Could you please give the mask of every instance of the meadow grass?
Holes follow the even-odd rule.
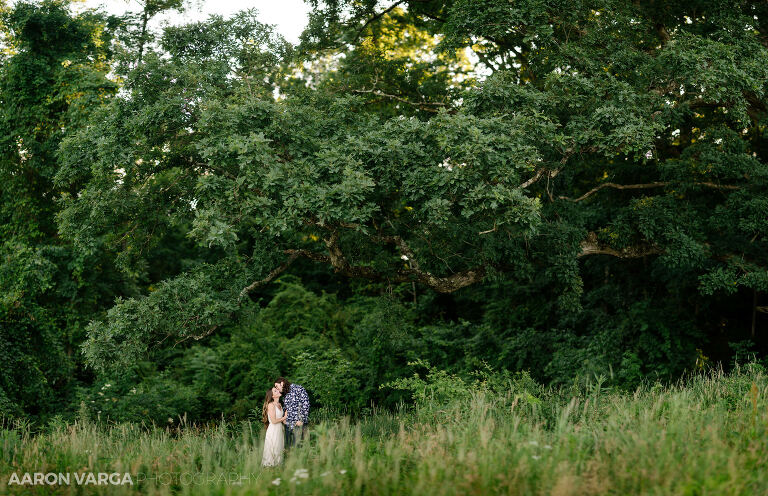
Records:
[[[507,394],[491,394],[478,388],[464,400],[442,401],[427,399],[391,412],[374,412],[359,419],[316,412],[308,441],[288,452],[284,465],[274,469],[260,468],[264,430],[258,422],[221,422],[207,426],[181,425],[165,428],[82,420],[72,423],[57,422],[39,433],[24,424],[6,425],[0,432],[0,494],[216,494],[220,495],[299,494],[398,494],[665,495],[768,495],[768,381],[764,368],[752,363],[727,375],[719,372],[694,376],[671,385],[647,384],[630,393],[606,389],[597,384],[584,388],[541,389],[536,395],[522,393],[511,385]],[[8,486],[11,472],[79,472],[130,472],[134,486]]]

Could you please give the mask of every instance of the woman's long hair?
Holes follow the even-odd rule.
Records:
[[[273,401],[273,397],[272,388],[267,390],[262,412],[262,420],[266,429],[269,425],[268,408],[269,404]]]

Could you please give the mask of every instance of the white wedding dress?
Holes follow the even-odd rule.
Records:
[[[280,422],[272,424],[271,420],[267,428],[263,453],[262,466],[276,466],[282,463],[285,438],[284,435],[284,424]],[[283,411],[279,404],[275,408],[276,419],[283,417]]]

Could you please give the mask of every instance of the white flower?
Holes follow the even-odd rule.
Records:
[[[531,441],[530,440],[528,444],[532,446],[538,446],[538,442],[534,440]]]
[[[308,478],[309,476],[308,470],[306,469],[300,468],[302,469],[297,469],[294,474],[294,477],[304,478]]]
[[[168,417],[168,423],[173,423],[174,421],[174,420],[172,417]]]
[[[321,477],[325,477],[331,473],[328,471],[326,471],[320,474]]]
[[[276,485],[280,485],[281,481],[281,479],[280,478],[276,478],[276,479],[272,481],[272,484],[278,486]]]
[[[551,450],[552,448],[553,447],[549,445],[546,445],[545,444],[544,449]]]
[[[651,159],[653,156],[653,154],[651,150],[648,150],[645,155],[646,160],[647,159]]]
[[[451,157],[446,157],[442,163],[438,164],[438,166],[445,169],[449,171],[453,170],[454,166],[461,168],[465,167],[466,163],[463,162],[459,164],[454,163],[451,159]]]
[[[542,457],[537,455],[532,455],[532,457],[534,460],[538,460]]]
[[[405,261],[408,261],[409,259],[406,255],[402,254],[404,255],[401,255],[401,259]]]
[[[135,394],[137,391],[135,387],[133,388],[129,391],[133,394]]]
[[[340,474],[344,474],[348,471],[344,469],[343,469],[339,471]]]

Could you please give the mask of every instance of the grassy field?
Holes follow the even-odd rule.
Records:
[[[37,434],[24,425],[7,425],[0,433],[0,494],[301,494],[495,494],[590,495],[595,494],[768,495],[768,381],[764,368],[754,364],[727,375],[715,372],[692,377],[673,385],[648,384],[631,393],[608,390],[598,383],[574,388],[538,389],[510,380],[503,395],[479,385],[462,388],[446,376],[418,391],[420,400],[395,412],[376,412],[356,420],[318,412],[307,443],[290,451],[282,468],[265,470],[260,467],[264,427],[255,422],[206,426],[178,425],[172,428],[145,428],[135,425],[111,425],[90,420],[53,424]],[[104,472],[129,473],[134,485],[61,485],[26,486],[8,485],[10,473],[71,473]]]

